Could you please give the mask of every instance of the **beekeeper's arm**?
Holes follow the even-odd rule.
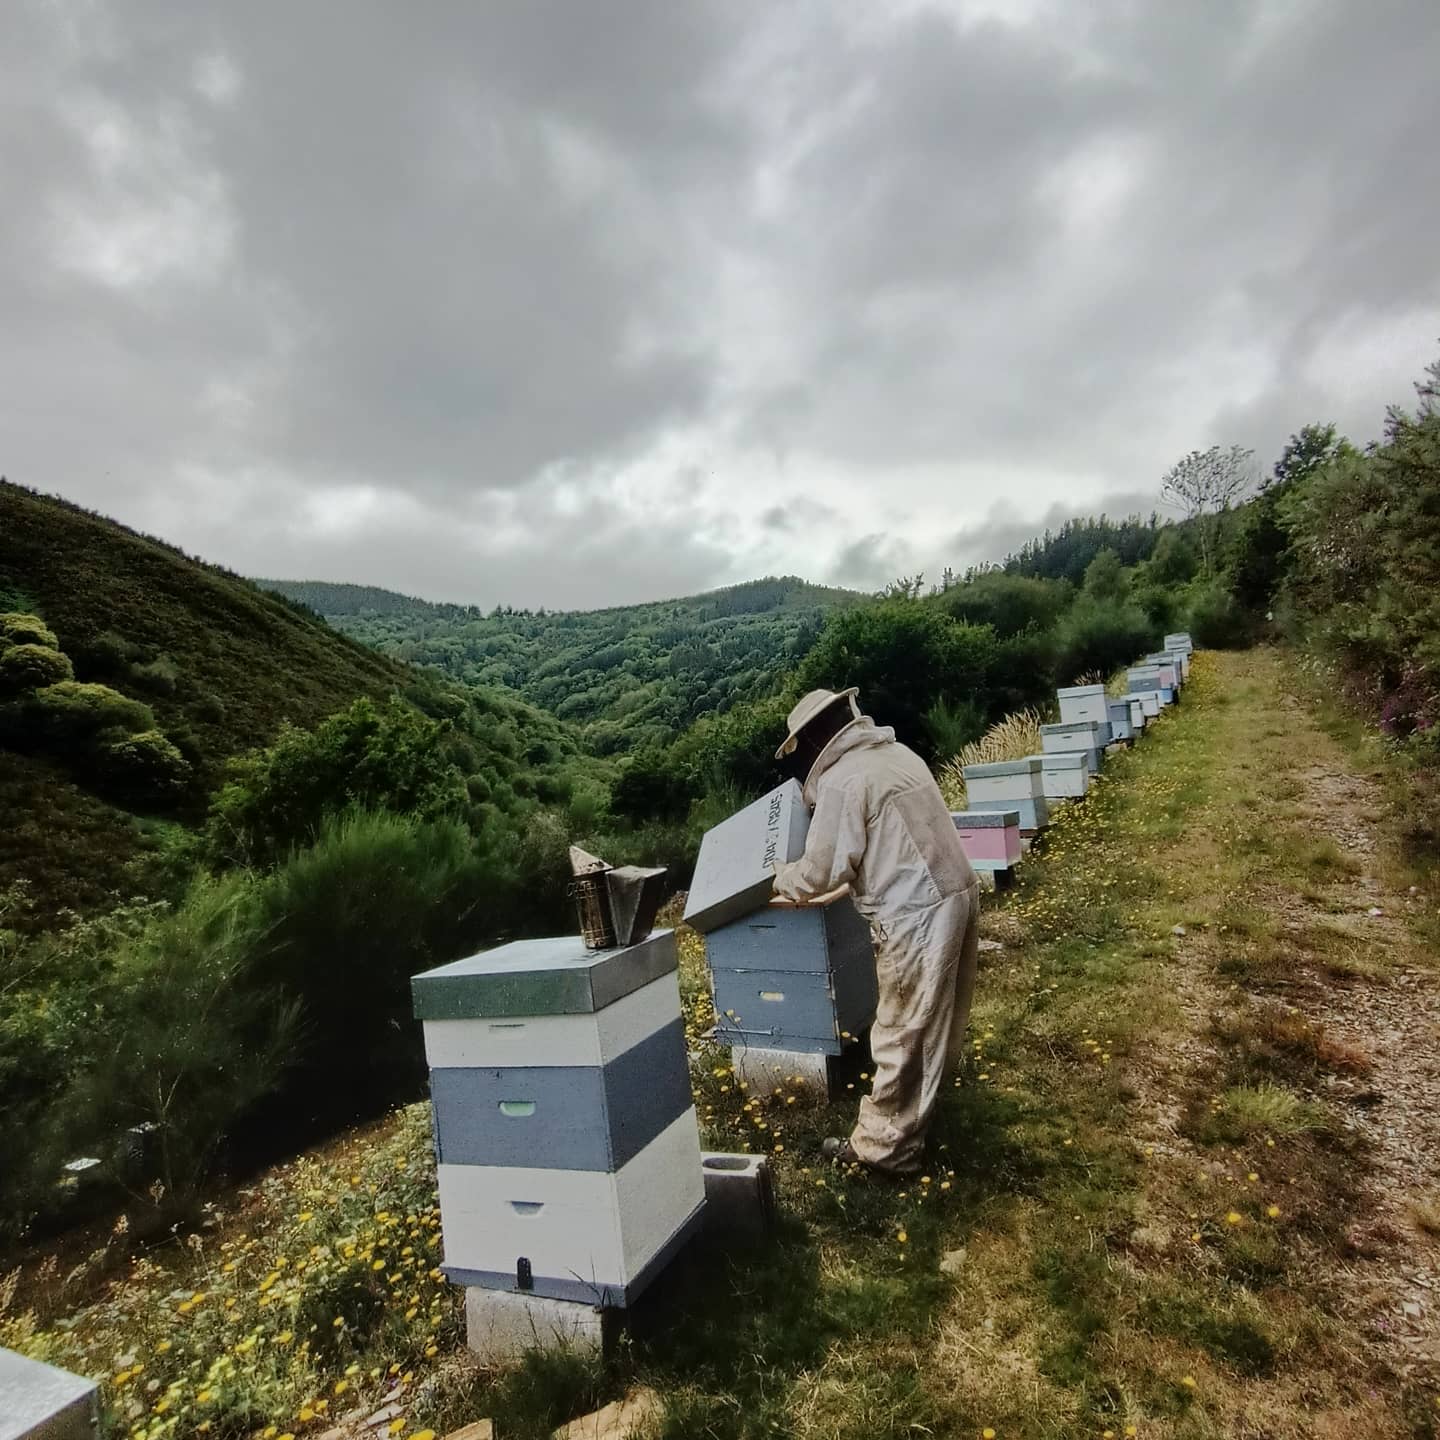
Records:
[[[805,851],[798,860],[776,865],[774,889],[777,894],[798,902],[810,901],[853,882],[865,854],[867,839],[866,810],[863,784],[857,779],[843,785],[822,786],[808,832]]]

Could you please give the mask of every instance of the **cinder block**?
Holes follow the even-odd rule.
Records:
[[[705,933],[744,916],[766,904],[773,893],[773,866],[799,858],[803,853],[810,819],[800,785],[792,779],[711,829],[703,838],[683,918],[694,928]]]
[[[466,1293],[467,1346],[483,1366],[516,1362],[530,1351],[568,1350],[580,1355],[602,1355],[617,1322],[614,1314],[594,1305],[522,1293],[472,1287]]]
[[[93,1381],[4,1349],[0,1349],[0,1440],[92,1440],[98,1425],[98,1385]]]
[[[768,1094],[778,1086],[804,1086],[828,1097],[833,1088],[833,1070],[835,1057],[819,1051],[789,1051],[777,1049],[738,1046],[731,1051],[731,1060],[737,1078],[753,1089],[762,1089]]]
[[[1057,692],[1061,723],[1092,721],[1102,724],[1108,722],[1105,689],[1102,684],[1060,688]]]
[[[1021,858],[1020,817],[1018,810],[952,812],[952,818],[966,855],[974,869],[994,872],[1007,871],[1019,863]]]
[[[706,1202],[705,1234],[707,1238],[763,1240],[774,1230],[776,1208],[772,1176],[768,1160],[764,1157],[745,1154],[707,1152],[701,1156]]]

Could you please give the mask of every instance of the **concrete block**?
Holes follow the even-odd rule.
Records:
[[[596,952],[588,951],[579,936],[515,941],[412,977],[412,997],[415,1017],[423,1021],[464,1018],[589,1014],[600,1010],[677,968],[678,960],[673,931],[660,931],[637,945]]]
[[[694,928],[705,933],[744,916],[766,904],[772,895],[774,865],[796,859],[803,853],[810,818],[800,785],[792,779],[711,829],[703,838],[683,918]]]
[[[98,1427],[98,1385],[92,1381],[5,1349],[0,1349],[0,1440],[91,1440]]]
[[[1008,871],[1021,860],[1020,813],[1016,810],[952,812],[952,818],[966,855],[974,869],[994,872]]]
[[[513,1363],[533,1350],[569,1350],[582,1355],[602,1355],[617,1323],[615,1315],[595,1305],[516,1292],[470,1286],[465,1295],[467,1346],[483,1366]]]
[[[705,1234],[707,1238],[765,1239],[773,1230],[776,1210],[773,1182],[769,1162],[765,1157],[745,1154],[707,1152],[701,1156],[706,1202]]]
[[[738,1046],[731,1051],[731,1060],[738,1079],[754,1089],[762,1089],[768,1094],[778,1086],[803,1086],[828,1097],[833,1087],[833,1069],[835,1057],[821,1051],[789,1051],[780,1049]]]
[[[1090,721],[1105,723],[1108,719],[1104,686],[1098,684],[1062,688],[1057,691],[1061,723],[1067,723]]]

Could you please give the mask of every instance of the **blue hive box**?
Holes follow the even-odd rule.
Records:
[[[878,994],[870,929],[847,897],[825,906],[767,908],[707,933],[705,940],[716,1017],[715,1039],[729,1046],[839,1056],[850,1038],[858,1037],[872,1023]]]
[[[411,981],[415,1015],[423,1022],[432,1096],[446,1275],[456,1283],[608,1306],[629,1305],[698,1226],[703,1206],[703,1176],[679,999],[675,939],[668,930],[634,946],[591,952],[578,937],[518,941],[418,975]]]

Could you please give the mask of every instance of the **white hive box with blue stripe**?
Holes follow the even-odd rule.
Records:
[[[967,807],[971,811],[1017,811],[1022,832],[1035,832],[1049,825],[1049,815],[1043,779],[1043,759],[1037,755],[1015,760],[963,766]]]
[[[699,1225],[704,1199],[697,1121],[689,1081],[673,932],[663,931],[633,946],[590,952],[579,937],[518,941],[413,977],[414,1012],[423,1025],[431,1083],[446,1276],[458,1284],[616,1307],[629,1305]]]
[[[848,1040],[861,1034],[873,1021],[877,992],[870,929],[847,896],[827,905],[793,908],[771,905],[774,865],[801,858],[810,820],[800,786],[793,779],[735,814],[704,836],[685,913],[686,922],[703,932],[716,1016],[715,1039],[731,1047],[781,1051],[799,1054],[840,1055]]]
[[[1143,725],[1143,712],[1138,705],[1132,706],[1131,700],[1127,699],[1107,699],[1107,711],[1112,739],[1118,742],[1132,742],[1136,734],[1135,715],[1138,711]]]
[[[1104,723],[1088,721],[1044,725],[1040,727],[1043,753],[1048,755],[1081,752],[1087,754],[1091,774],[1099,773],[1105,748],[1112,742],[1111,728],[1107,719]]]

